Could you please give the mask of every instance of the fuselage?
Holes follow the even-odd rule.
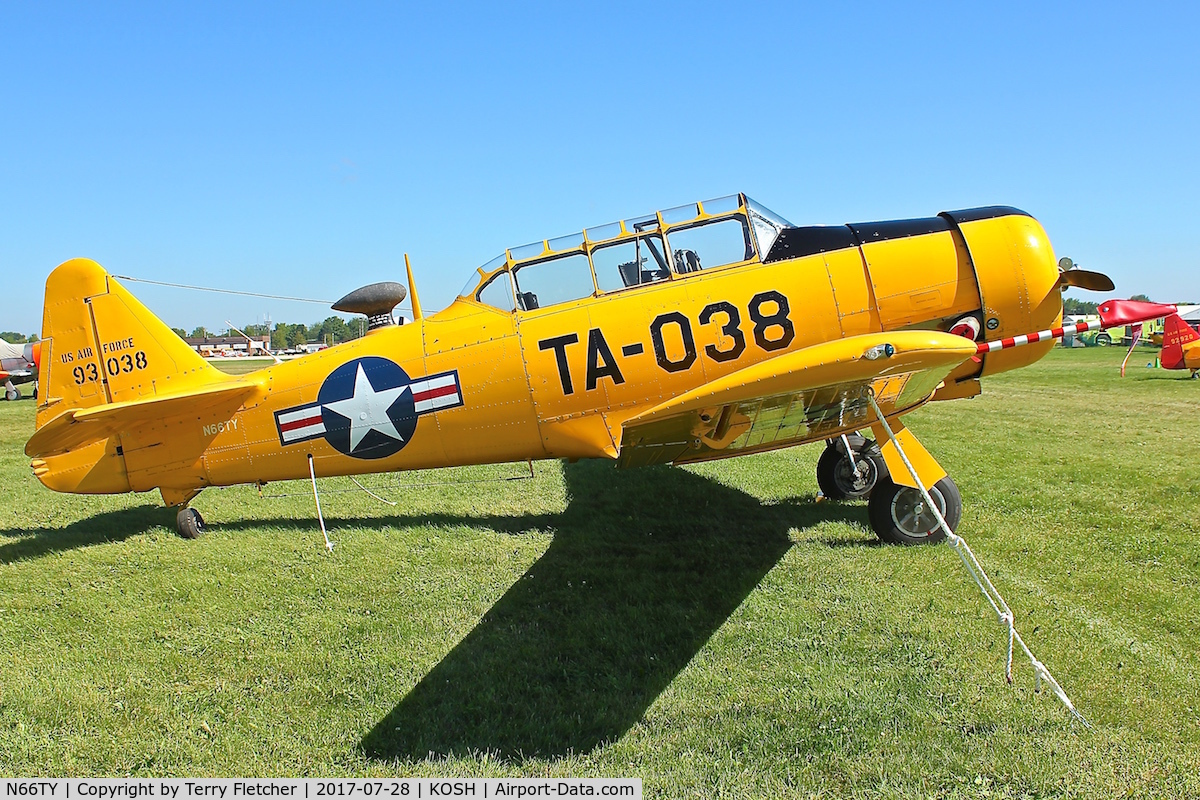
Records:
[[[310,458],[317,476],[552,458],[617,458],[623,422],[676,396],[777,356],[836,339],[901,329],[938,329],[977,339],[995,339],[1050,327],[1062,318],[1054,254],[1042,226],[1023,212],[997,207],[903,221],[808,228],[771,223],[743,196],[691,207],[511,250],[479,270],[477,279],[447,309],[407,324],[380,328],[357,340],[244,376],[245,396],[204,407],[203,413],[131,426],[87,458],[109,465],[87,485],[53,479],[68,470],[43,469],[42,482],[67,491],[143,491],[160,487],[179,496],[204,487],[308,477]],[[965,362],[931,398],[952,399],[979,393],[979,378],[1036,361],[1053,345],[1050,341]],[[801,441],[829,436],[825,428]]]

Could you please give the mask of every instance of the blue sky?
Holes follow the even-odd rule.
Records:
[[[75,255],[94,258],[114,274],[332,300],[367,282],[403,278],[403,253],[410,253],[426,310],[447,305],[473,268],[511,246],[682,203],[742,191],[797,223],[835,223],[932,215],[943,210],[990,204],[1017,205],[1041,219],[1058,253],[1115,278],[1118,295],[1200,301],[1195,238],[1200,207],[1198,10],[1192,4],[978,4],[815,6],[793,3],[416,4],[5,2],[0,7],[0,267],[5,287],[0,329],[39,332],[44,278],[55,265]],[[312,322],[332,313],[323,306],[128,285],[172,326],[224,328],[224,320]]]

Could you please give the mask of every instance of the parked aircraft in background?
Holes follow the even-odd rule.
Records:
[[[460,296],[445,310],[424,317],[414,290],[412,324],[392,325],[391,309],[406,295],[400,284],[377,284],[349,294],[334,308],[368,315],[371,330],[362,338],[237,378],[209,366],[95,262],[79,258],[58,266],[47,279],[37,429],[25,448],[36,476],[51,490],[98,494],[159,489],[166,504],[177,506],[180,534],[197,536],[204,521],[188,504],[207,486],[548,458],[606,458],[620,467],[704,461],[820,441],[828,446],[817,470],[821,487],[835,498],[869,497],[870,524],[884,542],[940,541],[945,535],[918,487],[921,483],[953,529],[962,504],[954,482],[900,419],[927,402],[977,396],[983,378],[1038,361],[1061,335],[1062,287],[1112,285],[1096,273],[1058,269],[1046,232],[1033,217],[1009,207],[978,208],[919,219],[832,226],[797,226],[740,194],[604,225],[507,250],[472,273]],[[1164,315],[1168,307],[1111,301],[1100,308],[1106,327]],[[881,446],[854,434],[869,429]]]
[[[20,384],[35,381],[37,377],[37,363],[40,357],[40,343],[13,344],[0,339],[0,381],[4,381],[4,400],[16,400],[21,397]],[[38,391],[35,383],[33,390],[34,397],[38,397]]]
[[[1172,314],[1165,317],[1162,341],[1161,363],[1164,368],[1174,370],[1191,369],[1191,377],[1195,378],[1200,368],[1200,333],[1191,327],[1177,314]]]

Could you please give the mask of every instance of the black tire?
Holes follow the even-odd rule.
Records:
[[[888,477],[888,471],[879,447],[873,442],[855,434],[846,437],[854,456],[854,462],[845,454],[845,447],[840,437],[834,439],[821,455],[816,468],[818,486],[826,497],[835,500],[863,500],[868,498],[879,481]],[[860,475],[856,480],[852,463],[857,463]]]
[[[1096,336],[1095,340],[1096,346],[1106,347],[1112,344],[1112,340],[1109,334],[1105,333],[1101,333]]]
[[[35,384],[32,390],[32,396],[35,401],[38,397],[38,389],[36,384]]]
[[[890,544],[908,545],[940,543],[946,539],[945,533],[937,523],[936,518],[925,507],[925,500],[917,489],[896,484],[889,477],[877,485],[869,500],[868,515],[873,530],[882,542]],[[948,476],[934,484],[929,493],[936,503],[951,531],[955,531],[961,518],[962,506],[961,496],[954,481]]]
[[[19,388],[14,386],[12,389],[5,389],[5,401],[15,401],[20,399],[21,395]]]
[[[182,508],[177,515],[177,531],[180,537],[187,539],[197,539],[205,532],[205,524],[202,516],[196,509],[190,508]]]

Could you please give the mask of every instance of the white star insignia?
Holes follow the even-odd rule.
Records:
[[[410,390],[408,385],[380,391],[376,391],[370,382],[360,361],[357,367],[353,395],[349,398],[324,404],[324,407],[349,420],[351,424],[350,433],[350,454],[355,450],[369,431],[373,430],[401,442],[405,441],[404,437],[397,431],[387,412],[397,399]]]

